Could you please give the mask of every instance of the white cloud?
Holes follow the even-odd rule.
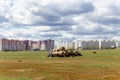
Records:
[[[0,37],[12,38],[25,39],[48,39],[46,38],[59,39],[71,40],[78,39],[120,39],[119,37],[120,33],[119,34],[120,26],[120,13],[120,6],[119,8],[120,1],[118,0],[115,1],[111,0],[85,0],[80,1],[78,0],[54,0],[56,1],[50,0],[0,0],[0,28]]]

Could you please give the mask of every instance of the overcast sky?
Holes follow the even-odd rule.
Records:
[[[87,39],[115,39],[120,40],[120,0],[72,0],[0,0],[0,38],[7,38],[12,39],[10,38],[17,39],[34,39],[32,40],[46,39],[65,40]]]

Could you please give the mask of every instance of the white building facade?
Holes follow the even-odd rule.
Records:
[[[105,40],[101,41],[101,49],[105,49],[116,48],[117,46],[117,41],[115,40]]]
[[[65,47],[67,49],[74,49],[75,47],[75,42],[71,41],[56,41],[55,44],[55,48],[58,49],[62,47]]]
[[[97,40],[93,41],[95,40],[89,40],[87,41],[81,41],[81,48],[85,50],[96,50],[100,49],[99,45],[99,41]]]
[[[107,49],[120,48],[120,42],[115,40],[100,40],[102,41],[96,40],[79,40],[75,41],[75,49],[82,48],[80,49],[87,50],[94,50]]]

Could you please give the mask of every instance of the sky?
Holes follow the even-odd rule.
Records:
[[[79,39],[83,40],[98,39],[109,39],[120,40],[120,8],[119,3],[120,5],[120,0],[72,0],[0,0],[0,38],[17,39],[26,40],[24,39],[33,40],[42,40],[46,39],[63,40],[75,40]]]

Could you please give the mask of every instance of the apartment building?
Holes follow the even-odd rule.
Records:
[[[58,49],[62,47],[65,47],[67,49],[74,49],[75,43],[71,41],[56,41],[55,44],[55,48]]]
[[[100,49],[99,46],[99,41],[97,40],[93,41],[95,40],[89,40],[87,41],[81,41],[81,48],[85,50],[96,50]]]
[[[49,40],[44,40],[40,41],[40,50],[49,50],[54,49],[54,40],[48,39]]]
[[[115,40],[104,40],[100,41],[96,40],[76,40],[75,42],[71,41],[55,41],[50,39],[46,40],[40,40],[36,41],[28,40],[23,40],[25,41],[10,39],[11,40],[7,39],[0,39],[0,51],[16,51],[31,50],[37,50],[35,49],[40,50],[51,50],[55,48],[58,49],[61,47],[65,47],[67,49],[76,49],[91,50],[96,50],[103,49],[116,48],[120,48],[120,42]]]
[[[25,50],[25,47],[23,41],[15,40],[11,39],[13,40],[4,39],[0,39],[0,51],[20,51]]]
[[[120,47],[120,42],[113,40],[104,40],[100,41],[96,40],[79,40],[75,41],[75,49],[80,48],[84,50],[96,50],[105,49],[116,48]]]
[[[4,39],[0,39],[0,51],[17,51],[30,50],[37,50],[35,49],[40,50],[49,50],[54,49],[54,40],[49,39],[47,40],[40,40],[42,41],[38,40],[40,41],[25,40],[23,41],[11,39],[12,40]]]
[[[120,41],[117,41],[117,47],[120,48]]]
[[[34,49],[41,50],[47,50],[54,49],[54,40],[49,39],[47,40],[42,40],[36,41],[26,40],[24,41],[26,48],[26,50],[36,50]]]
[[[116,48],[117,47],[116,43],[118,43],[114,40],[104,40],[102,41],[101,42],[101,49],[105,49]]]
[[[75,44],[74,47],[76,49],[80,49],[81,51],[82,46],[81,42],[83,42],[81,40],[77,40],[73,43]]]

